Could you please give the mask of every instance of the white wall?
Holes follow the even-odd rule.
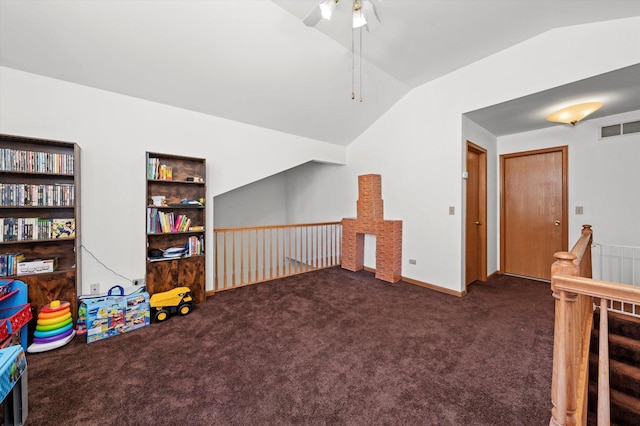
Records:
[[[0,132],[4,133],[77,142],[82,150],[81,208],[82,212],[82,243],[105,265],[129,279],[143,278],[145,274],[145,151],[173,153],[207,158],[207,229],[213,229],[213,196],[313,160],[341,163],[346,161],[346,148],[138,99],[0,67]],[[116,284],[128,284],[111,272],[82,250],[82,291],[88,293],[89,284],[100,283],[102,291]],[[207,289],[213,288],[212,250],[207,250]]]
[[[283,172],[233,190],[215,197],[214,224],[215,228],[228,228],[275,225],[287,224],[286,197],[286,174]]]
[[[377,172],[382,175],[382,188],[386,219],[403,219],[403,254],[402,275],[457,291],[463,290],[462,175],[467,135],[463,134],[462,114],[471,111],[624,67],[640,62],[640,17],[553,30],[498,53],[415,89],[409,93],[348,147],[348,168],[314,168],[307,178],[325,183],[317,186],[310,182],[305,182],[305,188],[289,185],[287,197],[289,206],[296,208],[296,220],[306,221],[318,215],[317,211],[322,210],[326,218],[333,216],[354,216],[357,193],[357,175]],[[491,258],[488,271],[497,268],[498,258]],[[490,243],[496,246],[487,248],[489,253],[496,252],[497,241],[495,236]],[[488,157],[496,157],[495,148],[488,146]],[[448,206],[456,207],[456,216],[448,215]],[[418,260],[416,265],[408,265],[409,258]],[[495,200],[497,192],[489,192],[489,198]],[[490,186],[489,191],[497,191],[497,186]],[[325,200],[337,200],[330,204]]]
[[[598,138],[600,127],[624,122],[640,120],[640,110],[630,113],[622,114],[580,122],[574,127],[567,125],[560,125],[541,130],[506,136],[498,138],[498,155],[517,152],[567,145],[568,151],[569,249],[578,240],[582,224],[592,224],[595,242],[608,244],[640,246],[640,133],[602,139]],[[575,206],[583,206],[583,215],[575,215]]]

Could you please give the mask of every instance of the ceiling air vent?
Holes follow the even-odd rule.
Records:
[[[617,125],[613,125],[601,127],[601,138],[604,138],[621,135],[621,124],[615,124]]]
[[[605,126],[601,127],[601,131],[600,136],[601,139],[607,138],[615,136],[625,135],[640,132],[640,121],[632,121],[634,122],[621,123],[613,125]]]
[[[622,125],[623,130],[622,131],[623,134],[627,134],[636,133],[640,132],[640,121],[636,121],[632,122],[624,123]]]

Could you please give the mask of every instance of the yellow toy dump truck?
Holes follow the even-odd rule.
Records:
[[[183,316],[189,314],[195,306],[189,287],[177,287],[173,289],[165,292],[153,294],[150,299],[150,305],[153,317],[156,322],[161,322],[169,318],[169,316],[176,313]]]

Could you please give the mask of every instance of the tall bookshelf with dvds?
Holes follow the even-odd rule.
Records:
[[[80,170],[80,147],[75,143],[0,134],[0,279],[14,278],[25,282],[28,287],[28,297],[34,319],[43,306],[56,299],[69,301],[72,315],[75,321],[77,313],[77,295],[81,288],[79,272],[80,268]]]
[[[146,152],[146,247],[147,251],[146,272],[146,287],[150,294],[166,291],[179,286],[189,287],[196,303],[205,302],[206,266],[205,258],[206,186],[206,159],[151,152]]]

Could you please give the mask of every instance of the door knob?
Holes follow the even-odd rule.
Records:
[[[557,219],[554,223],[555,226],[559,226],[560,225],[560,221],[558,220]]]
[[[477,221],[473,223],[477,224],[475,225],[481,225],[481,222]]]

